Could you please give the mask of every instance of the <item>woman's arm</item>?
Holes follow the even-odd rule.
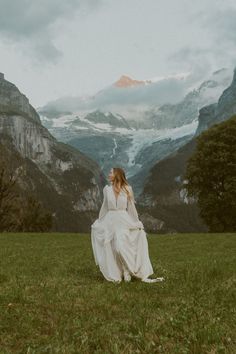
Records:
[[[107,194],[107,189],[106,191],[107,184],[103,189],[103,202],[99,212],[99,217],[98,217],[100,221],[104,216],[105,216],[108,210]]]
[[[144,228],[143,224],[139,219],[138,213],[136,208],[135,205],[136,202],[134,198],[134,194],[131,186],[129,187],[130,189],[131,194],[131,198],[132,199],[128,198],[127,209],[127,211],[130,216],[135,222],[139,222],[140,223],[140,227]]]

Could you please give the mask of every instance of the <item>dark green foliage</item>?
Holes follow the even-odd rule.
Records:
[[[14,225],[16,222],[15,217],[18,213],[17,200],[18,196],[16,190],[16,178],[12,172],[7,171],[6,164],[2,161],[0,161],[0,231],[10,230],[14,229]]]
[[[3,157],[1,155],[0,164],[0,231],[17,231],[21,232],[38,231],[44,232],[45,231],[50,231],[52,227],[52,216],[49,212],[44,210],[43,206],[31,195],[24,196],[18,185],[20,175],[22,174],[22,170],[15,171],[10,169]]]
[[[197,137],[197,144],[196,151],[188,161],[186,171],[184,178],[187,180],[186,187],[189,196],[194,196],[197,200],[201,216],[208,226],[210,231],[215,232],[231,232],[236,231],[236,115],[230,119],[224,122],[215,125]]]
[[[31,196],[30,196],[26,198],[25,202],[20,211],[20,218],[19,222],[18,229],[23,232],[42,232],[46,231],[51,230],[52,226],[52,215],[48,212],[43,210],[42,205],[35,199]]]

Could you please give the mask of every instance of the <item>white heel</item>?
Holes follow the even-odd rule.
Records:
[[[143,282],[151,283],[155,282],[159,282],[164,281],[164,277],[160,277],[152,279],[146,278],[142,279]]]

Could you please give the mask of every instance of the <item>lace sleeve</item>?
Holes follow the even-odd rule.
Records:
[[[132,199],[128,198],[127,207],[127,211],[130,216],[134,221],[139,223],[141,228],[143,228],[143,224],[139,219],[138,213],[135,205],[136,201],[135,200],[133,191],[131,186],[130,185],[131,198]]]
[[[105,216],[108,210],[107,194],[106,186],[107,187],[106,185],[103,189],[103,202],[99,212],[99,217],[98,217],[100,221],[104,216]]]

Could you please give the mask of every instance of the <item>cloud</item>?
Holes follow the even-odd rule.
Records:
[[[85,15],[97,9],[101,4],[103,0],[42,0],[38,2],[30,0],[10,0],[0,0],[0,36],[4,39],[21,46],[24,50],[29,51],[34,54],[37,60],[57,61],[61,54],[62,54],[56,46],[55,41],[57,34],[58,27],[65,25],[65,21],[72,19],[80,12],[81,14]]]
[[[229,5],[225,4],[221,8],[216,6],[209,11],[199,11],[192,16],[191,20],[195,27],[200,29],[198,33],[202,40],[195,43],[195,41],[191,44],[184,46],[177,51],[171,54],[168,58],[170,64],[179,68],[183,68],[186,70],[191,70],[194,74],[193,78],[200,80],[213,71],[226,66],[233,69],[236,65],[236,7],[233,3]]]
[[[203,23],[206,29],[207,30],[212,33],[213,38],[217,39],[217,44],[219,47],[227,45],[236,45],[236,35],[235,37],[236,29],[236,7],[234,7],[218,10],[213,10],[210,16],[204,16]]]

